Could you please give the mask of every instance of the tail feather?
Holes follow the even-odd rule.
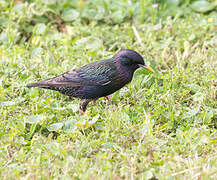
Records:
[[[83,85],[87,85],[88,84],[84,81],[83,83],[80,78],[78,81],[76,78],[71,80],[72,79],[67,78],[63,75],[61,75],[53,78],[52,78],[44,80],[38,82],[32,83],[25,85],[28,87],[38,87],[45,88],[62,87],[75,87]]]
[[[42,81],[40,82],[32,83],[25,85],[28,87],[48,87],[48,84]]]

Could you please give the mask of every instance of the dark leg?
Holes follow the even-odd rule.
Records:
[[[110,96],[105,96],[105,98],[109,101],[110,105],[112,105],[112,101]]]
[[[86,110],[88,103],[92,101],[92,99],[84,99],[81,103],[79,108],[79,112],[82,114],[84,114]]]

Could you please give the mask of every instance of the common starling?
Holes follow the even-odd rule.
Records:
[[[94,101],[101,97],[105,97],[109,99],[108,95],[109,95],[120,89],[131,81],[134,73],[137,68],[143,67],[152,72],[154,72],[153,69],[145,65],[144,61],[141,55],[135,51],[127,49],[126,50],[122,50],[112,57],[113,58],[98,61],[88,64],[77,69],[72,70],[62,74],[56,77],[45,80],[39,82],[33,83],[28,84],[27,87],[38,87],[58,91],[63,94],[69,96],[84,99],[80,105],[79,109],[81,113],[85,112],[89,102]]]

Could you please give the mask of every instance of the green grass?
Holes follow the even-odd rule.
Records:
[[[175,10],[181,9],[183,13],[173,17],[174,11],[168,11],[164,4],[159,7],[159,12],[152,7],[151,1],[122,1],[118,4],[107,1],[95,1],[91,2],[79,1],[75,6],[67,1],[62,4],[47,4],[39,0],[19,5],[9,1],[1,1],[0,6],[3,10],[0,19],[0,120],[0,179],[131,179],[217,179],[217,33],[217,14],[215,10],[206,14],[195,13],[184,4]],[[94,105],[90,104],[85,115],[81,115],[78,111],[79,99],[71,99],[56,92],[34,88],[29,89],[24,86],[28,83],[49,78],[69,70],[94,61],[109,57],[124,48],[134,49],[143,55],[149,65],[157,71],[153,74],[141,69],[137,71],[131,83],[124,88],[112,95],[113,105],[109,105],[105,99],[98,100]],[[142,8],[143,12],[138,10],[140,2],[146,2]],[[103,10],[96,13],[90,9],[94,7]],[[131,9],[127,7],[129,2],[133,4]],[[72,6],[76,12],[66,9]],[[76,14],[83,12],[82,17]]]

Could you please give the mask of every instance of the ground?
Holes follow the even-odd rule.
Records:
[[[217,179],[217,32],[217,12],[211,8],[206,12],[202,12],[192,1],[167,1],[179,4],[165,4],[149,1],[91,1],[51,1],[33,0],[26,2],[21,0],[11,1],[1,0],[0,5],[1,9],[0,26],[0,152],[0,179],[153,179]],[[137,70],[131,83],[111,96],[113,104],[102,98],[95,103],[88,106],[87,112],[83,115],[78,112],[80,100],[63,96],[57,92],[35,88],[26,88],[25,84],[52,77],[85,64],[101,59],[110,57],[120,50],[126,48],[138,51],[155,71],[155,74],[142,69]]]

